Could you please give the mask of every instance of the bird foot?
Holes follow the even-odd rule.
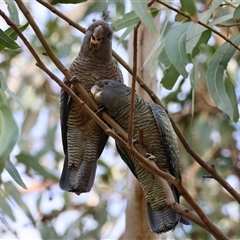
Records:
[[[80,83],[81,85],[81,80],[80,82],[79,76],[78,78],[75,74],[70,80],[71,84],[72,83],[76,82],[74,83]]]
[[[106,110],[104,106],[100,104],[101,105],[99,105],[97,110],[94,110],[94,112],[97,116],[101,116],[102,112],[105,110]]]
[[[156,161],[156,157],[153,155],[149,153],[146,153],[145,156],[148,160],[156,162],[154,161]]]

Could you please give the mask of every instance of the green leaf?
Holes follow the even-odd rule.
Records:
[[[118,44],[120,44],[128,34],[131,34],[129,33],[133,30],[134,26],[129,26],[131,27],[127,28],[120,38],[119,37]]]
[[[7,35],[1,28],[0,31],[0,44],[10,49],[15,49],[19,48],[19,47],[15,41],[14,43],[14,40]]]
[[[199,41],[200,38],[202,33],[206,30],[206,28],[196,23],[191,22],[187,30],[186,39],[186,52],[188,53],[192,53],[193,50],[196,46]],[[210,15],[203,13],[205,14],[200,16],[200,21],[204,22],[205,23],[209,19]]]
[[[18,11],[16,7],[15,2],[12,0],[5,0],[6,5],[7,4],[10,17],[11,20],[14,24],[19,25],[20,25],[18,13]]]
[[[236,122],[237,120],[236,118],[239,114],[237,108],[235,107],[236,103],[236,99],[232,94],[230,99],[225,87],[225,81],[230,81],[224,76],[224,72],[226,69],[229,61],[235,52],[237,50],[227,42],[225,42],[222,46],[218,48],[209,63],[207,71],[207,78],[206,82],[207,84],[208,90],[211,96],[218,108],[228,114],[231,119]],[[238,46],[240,43],[240,35],[235,35],[229,39]],[[237,110],[237,114],[235,113]]]
[[[196,46],[199,41],[200,38],[202,33],[203,32],[207,29],[206,28],[199,24],[192,22],[191,22],[187,30],[186,41],[186,52],[188,53],[192,53],[193,50]],[[212,13],[221,3],[220,1],[216,1],[209,10],[202,12],[204,13],[199,14],[199,20],[204,23],[207,24],[210,17]]]
[[[177,70],[176,69],[172,63],[169,67],[164,70],[164,76],[161,81],[161,83],[166,89],[171,90],[175,84],[179,76],[179,74]]]
[[[193,58],[200,52],[200,46],[203,44],[207,44],[207,43],[211,36],[212,32],[209,30],[207,30],[202,33],[200,38],[197,44],[194,48],[191,55],[192,55],[192,59]]]
[[[170,29],[170,30],[166,36],[165,43],[165,47],[167,55],[171,62],[175,67],[178,72],[185,78],[189,77],[188,76],[188,74],[185,68],[186,64],[190,62],[191,62],[191,60],[190,55],[187,54],[185,49],[186,39],[186,31],[189,25],[189,23],[184,23],[182,24],[177,26]]]
[[[134,11],[132,11],[126,14],[121,18],[119,19],[113,24],[117,31],[124,28],[128,28],[137,24],[139,20],[139,18]]]
[[[154,34],[155,33],[157,33],[157,30],[153,20],[152,14],[151,16],[150,11],[147,6],[148,1],[146,0],[131,0],[132,5],[135,12],[139,17],[144,25]]]
[[[230,19],[232,19],[233,15],[232,13],[228,14],[227,14],[216,19],[215,19],[209,23],[209,26],[213,27],[214,26],[220,23],[222,23]]]
[[[225,86],[226,92],[228,96],[232,106],[233,110],[233,121],[236,122],[238,121],[239,117],[238,104],[236,95],[235,88],[231,80],[227,79],[226,81],[225,79]]]
[[[20,100],[8,87],[4,79],[2,72],[0,70],[0,86],[3,90],[4,91],[5,91],[9,94],[11,98],[13,98],[14,101],[20,105],[18,106],[21,106],[24,110],[24,107]]]
[[[233,18],[235,22],[240,22],[240,3],[237,8],[235,10],[233,14]]]
[[[18,139],[19,134],[18,132],[18,128],[13,117],[11,110],[7,102],[4,94],[2,90],[2,88],[0,88],[0,147],[0,162],[4,162],[7,158],[15,145]]]
[[[16,183],[20,185],[22,188],[27,189],[27,188],[16,168],[12,163],[11,161],[8,161],[5,166],[5,168],[13,179],[14,179]]]
[[[37,157],[33,156],[29,153],[25,152],[21,152],[20,154],[16,156],[17,160],[25,165],[27,165],[25,166],[33,169],[33,170],[37,172],[42,176],[47,179],[53,179],[54,181],[58,181],[59,179],[53,174],[48,171],[41,165],[38,162],[39,159]]]
[[[1,195],[0,200],[0,210],[1,208],[3,212],[7,215],[14,221],[16,220],[14,216],[11,208],[7,202],[6,203],[5,197],[4,199]]]
[[[6,34],[14,40],[16,40],[18,36],[16,32],[15,32],[13,28],[9,27],[11,28],[8,28],[5,32]],[[22,32],[28,27],[29,23],[27,22],[26,24],[19,26],[18,25],[18,29]]]
[[[190,14],[190,15],[195,22],[198,18],[197,14],[197,10],[193,0],[180,0],[182,7],[183,11],[184,11]]]
[[[60,3],[69,4],[75,4],[85,2],[88,0],[52,0],[51,2],[52,6],[54,4]]]
[[[12,196],[15,201],[19,206],[25,213],[31,221],[33,225],[35,225],[35,221],[32,215],[27,206],[24,202],[21,197],[21,195],[17,189],[13,184],[13,183],[9,181],[10,182],[5,183],[5,188],[7,193],[11,196]]]

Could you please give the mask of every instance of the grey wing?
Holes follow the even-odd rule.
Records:
[[[177,144],[176,135],[174,131],[171,123],[167,114],[163,109],[162,107],[154,103],[150,103],[149,106],[152,111],[154,117],[156,121],[160,134],[162,138],[166,154],[166,157],[169,163],[169,172],[175,177],[181,181],[180,167],[179,158],[179,153]]]
[[[60,99],[60,117],[61,125],[62,139],[63,149],[66,156],[67,154],[67,124],[69,112],[69,107],[71,103],[70,103],[72,100],[70,96],[62,89],[61,88]],[[69,88],[70,86],[70,84],[67,80],[66,82],[66,78],[64,78],[64,84],[66,84]]]
[[[131,159],[130,155],[128,153],[125,148],[121,147],[116,141],[116,144],[117,150],[119,154],[122,159],[127,165],[130,169],[134,176],[138,179],[137,173],[136,173],[134,164]]]
[[[179,155],[177,143],[176,136],[169,118],[167,114],[162,107],[154,103],[150,103],[149,106],[152,111],[154,117],[156,121],[160,134],[162,138],[162,141],[164,144],[166,155],[169,165],[169,171],[171,175],[172,175],[181,181],[180,165],[179,160]],[[177,202],[179,203],[179,197],[180,197],[179,193],[177,189],[174,185],[170,185],[174,196]],[[181,216],[180,221],[180,222],[186,225],[190,224],[189,220]]]
[[[70,176],[70,172],[68,169],[68,153],[67,134],[67,124],[70,106],[72,100],[70,96],[62,89],[61,88],[60,99],[60,119],[61,125],[62,141],[64,153],[65,155],[64,164],[61,177],[60,180],[60,186],[61,188],[66,190],[69,191],[71,190],[70,181],[69,183]],[[65,84],[69,87],[70,87],[70,83],[64,78],[64,84]]]
[[[170,121],[166,113],[161,106],[158,105],[154,103],[150,103],[149,106],[152,112],[158,127],[160,135],[161,135],[161,141],[164,145],[164,147],[168,164],[169,166],[169,173],[178,179],[181,180],[179,161],[179,156],[178,149],[176,141],[175,132],[174,132]],[[177,189],[173,186],[172,189],[174,193],[176,201],[179,202],[179,193]]]

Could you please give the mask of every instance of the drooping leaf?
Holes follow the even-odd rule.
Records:
[[[225,86],[226,92],[228,96],[232,106],[233,110],[233,121],[236,122],[238,121],[239,117],[238,104],[236,95],[235,88],[231,80],[227,79],[226,81],[225,79]]]
[[[16,40],[18,36],[16,32],[15,32],[13,28],[9,27],[5,32],[6,34],[14,40]],[[18,28],[22,33],[29,25],[28,21],[26,24],[19,26],[18,27]]]
[[[67,4],[75,4],[85,2],[88,0],[52,0],[51,3],[52,5],[60,3]]]
[[[134,11],[132,11],[126,14],[121,18],[119,19],[113,24],[117,31],[122,29],[124,28],[128,28],[132,26],[136,25],[139,20],[139,18]]]
[[[23,109],[24,107],[20,100],[8,87],[4,79],[4,77],[1,71],[0,72],[0,86],[3,90],[3,92],[6,91],[10,96],[11,97],[12,97],[15,102],[19,104],[19,107],[20,105]]]
[[[197,23],[191,22],[187,30],[186,41],[186,52],[188,53],[192,53],[193,50],[196,46],[199,41],[200,38],[202,33],[203,32],[207,29],[201,25]],[[215,1],[211,8],[209,10],[202,12],[204,13],[199,14],[199,21],[203,22],[203,23],[207,24],[208,20],[210,17],[212,13],[221,3],[220,1]]]
[[[176,69],[172,63],[169,67],[164,70],[164,76],[161,81],[161,83],[166,89],[171,90],[175,84],[179,76],[179,74],[177,70]]]
[[[161,49],[160,53],[158,57],[159,62],[163,64],[165,67],[164,71],[164,75],[162,79],[161,78],[161,83],[166,89],[171,90],[176,82],[179,76],[179,74],[175,67],[174,66],[169,59],[167,55],[163,44],[158,48]]]
[[[132,5],[134,10],[137,15],[141,20],[144,25],[149,29],[152,34],[157,33],[157,30],[153,20],[152,14],[151,16],[150,11],[147,6],[148,1],[146,0],[131,0]]]
[[[1,87],[0,88],[0,147],[0,162],[4,162],[8,157],[10,153],[15,145],[18,139],[19,134],[18,132],[18,128],[13,117],[11,110],[7,102],[4,94]]]
[[[16,156],[17,160],[22,163],[26,165],[27,167],[31,168],[35,171],[37,172],[42,176],[47,179],[53,179],[54,181],[58,181],[59,179],[53,174],[46,170],[43,166],[38,163],[39,159],[37,157],[30,155],[31,154],[26,152],[22,152]]]
[[[192,20],[195,22],[198,20],[197,10],[195,4],[193,0],[180,0],[182,6],[182,10],[190,14]]]
[[[233,15],[232,13],[228,14],[227,14],[220,17],[216,19],[215,19],[209,23],[209,26],[213,27],[214,26],[220,23],[222,23],[230,19],[232,19]]]
[[[207,71],[207,77],[206,81],[209,93],[217,106],[221,110],[228,114],[231,119],[236,122],[237,121],[236,116],[239,116],[238,109],[234,106],[236,106],[236,98],[232,94],[230,99],[226,91],[225,85],[225,81],[229,81],[224,74],[224,72],[226,69],[229,61],[235,52],[237,50],[227,42],[226,42],[221,46],[219,47],[213,56],[209,63]],[[240,35],[236,35],[232,37],[229,39],[238,46],[240,43]],[[237,114],[235,113],[237,110]]]
[[[130,27],[125,30],[125,31],[119,39],[118,44],[119,44],[123,41],[125,37],[131,33],[131,31],[133,31],[134,26],[130,26]]]
[[[204,44],[208,44],[207,43],[211,36],[212,32],[209,30],[207,30],[202,33],[200,38],[197,44],[194,48],[191,55],[192,55],[192,59],[193,58],[200,52],[200,45]]]
[[[10,17],[11,20],[14,24],[19,25],[20,25],[18,13],[18,11],[16,7],[15,2],[12,0],[5,0],[6,5],[7,4]]]
[[[27,188],[20,175],[18,171],[14,165],[13,165],[11,161],[7,161],[6,166],[5,164],[5,168],[10,175],[15,181],[18,185],[19,184],[22,188],[27,189]]]
[[[32,223],[34,225],[35,225],[35,221],[29,209],[23,200],[22,201],[21,195],[17,189],[12,182],[8,181],[10,182],[5,183],[5,188],[7,192],[9,195],[9,196],[13,197],[13,198],[15,201],[28,217]]]
[[[187,54],[185,48],[186,35],[186,31],[189,25],[189,23],[184,23],[182,24],[177,26],[170,29],[170,30],[166,36],[165,41],[165,47],[167,55],[171,62],[175,67],[178,72],[185,78],[187,78],[188,74],[185,68],[186,64],[190,62],[191,62],[190,55]]]
[[[0,44],[7,48],[11,49],[15,49],[19,48],[18,44],[11,38],[1,29],[0,30]]]
[[[238,5],[238,6],[235,10],[233,14],[233,20],[236,22],[240,22],[240,5]]]
[[[7,203],[5,198],[1,196],[0,199],[0,210],[1,208],[3,212],[7,215],[14,221],[15,221],[15,217],[13,213],[11,208],[8,203]]]

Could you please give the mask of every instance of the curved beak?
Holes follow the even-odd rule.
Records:
[[[98,49],[100,47],[102,40],[104,31],[102,26],[100,25],[101,26],[97,26],[93,31],[90,42],[90,47],[93,49]]]
[[[95,85],[91,88],[91,92],[95,100],[101,103],[101,96],[102,88],[98,87],[100,86]]]

